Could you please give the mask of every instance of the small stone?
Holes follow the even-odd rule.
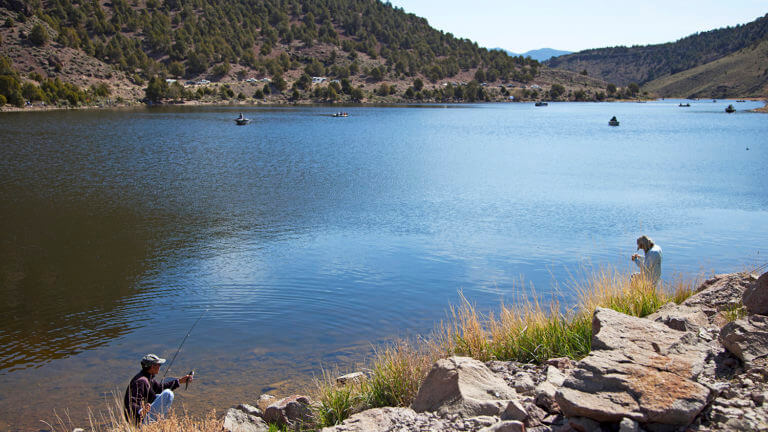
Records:
[[[248,414],[259,417],[262,417],[262,412],[259,408],[252,406],[248,404],[240,404],[235,408],[237,409]]]
[[[575,363],[572,359],[565,357],[559,358],[554,358],[546,360],[544,364],[553,366],[561,370],[566,370],[571,369],[575,367]]]
[[[357,383],[362,381],[365,375],[361,372],[357,371],[359,372],[355,372],[341,376],[336,378],[336,382],[341,385],[344,385],[348,383]]]
[[[525,432],[525,427],[522,422],[518,421],[503,421],[482,429],[481,428],[480,432]]]
[[[764,392],[754,391],[750,394],[750,397],[757,407],[758,406],[762,406],[765,402],[765,401],[768,397],[768,393]]]
[[[524,406],[520,402],[515,400],[510,400],[501,415],[501,420],[511,420],[524,421],[528,417],[528,413]]]
[[[629,418],[623,418],[619,425],[619,432],[639,432],[640,430],[639,423]]]
[[[751,379],[747,378],[743,378],[741,381],[741,383],[742,387],[749,388],[750,388],[754,387],[754,383]]]
[[[522,394],[531,394],[535,388],[535,384],[533,378],[529,375],[525,373],[519,373],[514,376],[512,383],[512,386],[514,389]]]
[[[573,417],[569,419],[568,425],[575,430],[579,432],[590,432],[594,431],[599,430],[599,423],[591,419],[584,417]]]

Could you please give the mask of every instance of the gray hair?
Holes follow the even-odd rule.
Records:
[[[653,247],[654,243],[651,238],[648,237],[644,235],[637,239],[637,243],[638,249],[642,248],[643,249],[649,249]]]

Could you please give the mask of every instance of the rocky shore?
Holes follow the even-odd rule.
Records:
[[[410,407],[382,407],[356,413],[339,425],[321,429],[325,432],[463,431],[501,432],[638,431],[768,431],[768,272],[760,276],[740,273],[719,275],[702,283],[695,294],[679,305],[670,303],[646,318],[637,318],[599,307],[592,317],[592,353],[579,361],[563,358],[550,359],[540,365],[495,361],[484,363],[468,357],[452,357],[439,360],[433,366]],[[267,432],[269,423],[286,425],[290,429],[303,430],[311,420],[312,402],[308,397],[297,395],[278,400],[265,395],[253,405],[242,404],[227,411],[223,428],[230,432]],[[359,378],[362,373],[339,378],[343,381]]]

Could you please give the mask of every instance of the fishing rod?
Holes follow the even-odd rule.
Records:
[[[203,317],[208,311],[208,309],[205,309],[197,320],[193,324],[183,339],[177,350],[166,368],[166,370],[160,382],[164,382],[167,374],[175,360],[185,342],[192,331],[197,324]],[[187,381],[185,389],[188,388],[189,381]],[[194,375],[194,370],[188,374]]]

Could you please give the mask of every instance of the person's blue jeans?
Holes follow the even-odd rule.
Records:
[[[159,394],[151,405],[150,411],[144,418],[142,424],[148,424],[154,422],[163,417],[168,413],[172,404],[174,398],[174,394],[171,390],[167,389]]]

